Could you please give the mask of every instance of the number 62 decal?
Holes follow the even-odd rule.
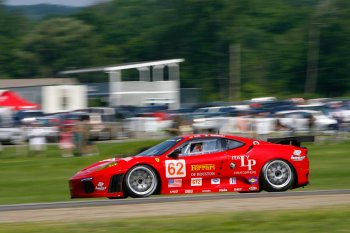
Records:
[[[186,164],[185,160],[181,159],[179,160],[167,160],[165,161],[166,177],[169,178],[186,177]]]

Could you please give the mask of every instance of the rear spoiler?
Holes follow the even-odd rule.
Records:
[[[287,145],[291,145],[299,147],[301,146],[301,142],[314,142],[315,140],[315,136],[295,136],[297,137],[292,137],[274,138],[268,138],[267,141],[273,143]]]

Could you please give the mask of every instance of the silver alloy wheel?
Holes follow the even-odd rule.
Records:
[[[293,175],[290,165],[285,162],[281,160],[275,160],[267,164],[265,171],[264,169],[264,177],[265,179],[268,183],[270,185],[275,189],[282,189],[289,185],[291,181]]]
[[[133,168],[128,173],[126,179],[126,183],[129,189],[135,195],[131,195],[134,196],[145,197],[151,195],[155,190],[157,186],[157,179],[156,175],[152,169],[147,166],[143,166],[141,165]]]

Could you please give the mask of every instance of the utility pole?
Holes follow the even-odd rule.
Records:
[[[318,4],[315,12],[313,18],[313,22],[309,32],[309,44],[308,48],[307,67],[307,74],[305,83],[304,94],[316,93],[318,74],[319,55],[320,41],[320,33],[321,23],[320,23],[322,15],[326,12],[328,12],[331,5],[331,0],[321,0]]]
[[[315,93],[316,89],[318,72],[319,52],[320,38],[320,28],[319,24],[314,23],[312,27],[309,32],[309,43],[307,65],[307,75],[305,85],[304,94],[313,93]]]
[[[240,97],[241,87],[241,79],[240,74],[241,72],[240,67],[241,65],[240,44],[233,44],[235,45],[230,45],[229,50],[229,100],[232,101],[239,101],[241,96]]]

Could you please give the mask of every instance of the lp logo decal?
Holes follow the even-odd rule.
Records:
[[[256,160],[252,159],[249,159],[249,156],[232,156],[232,160],[240,160],[241,162],[241,167],[248,167],[248,170],[251,171],[253,166],[256,165]]]

